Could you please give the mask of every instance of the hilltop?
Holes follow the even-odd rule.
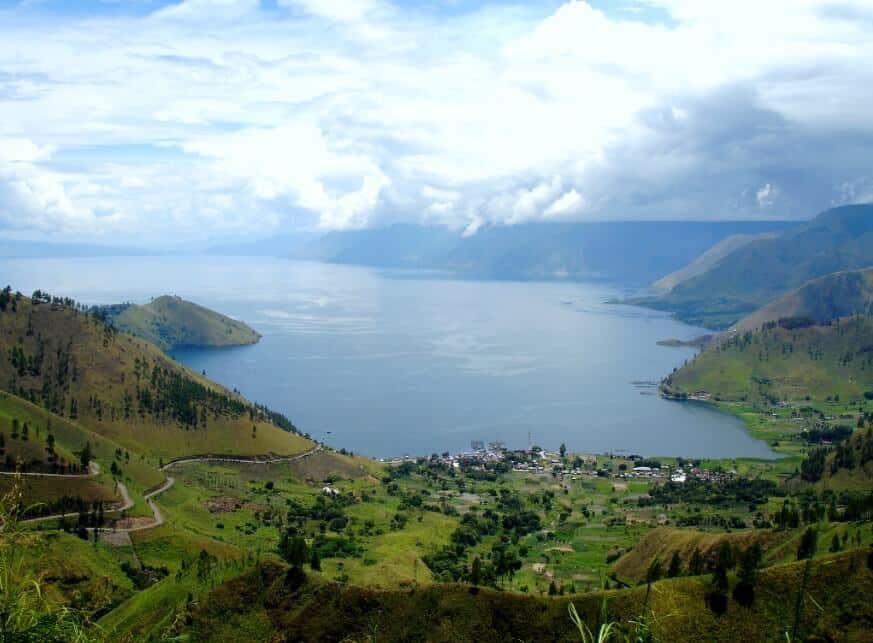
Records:
[[[751,241],[729,253],[705,272],[678,284],[667,295],[637,300],[640,304],[674,312],[679,318],[694,324],[715,328],[724,328],[788,291],[816,278],[835,272],[873,267],[873,204],[839,207],[822,213],[809,222],[773,238]]]
[[[863,270],[839,272],[810,281],[799,288],[786,294],[739,321],[732,329],[738,331],[756,330],[766,323],[789,318],[812,320],[819,323],[827,322],[833,319],[858,314],[873,315],[873,268]]]
[[[151,343],[118,330],[69,300],[54,298],[38,291],[30,298],[5,290],[0,309],[0,387],[137,453],[168,458],[190,454],[213,453],[263,454],[267,453],[292,454],[306,450],[312,443],[301,435],[289,420],[249,401],[175,362]]]
[[[223,347],[256,343],[260,339],[260,335],[244,323],[178,297],[166,295],[153,299],[150,303],[142,305],[129,304],[102,307],[97,310],[107,321],[120,330],[144,339],[167,351],[183,347]]]
[[[667,377],[662,386],[666,394],[673,396],[700,395],[723,401],[768,401],[776,403],[785,400],[806,401],[861,400],[868,391],[873,395],[873,316],[855,315],[824,323],[792,318],[766,322],[759,330],[726,333],[687,364]]]

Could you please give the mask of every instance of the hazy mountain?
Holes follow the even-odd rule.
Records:
[[[312,242],[321,236],[315,232],[296,232],[288,234],[284,234],[262,239],[248,241],[228,242],[212,245],[203,250],[203,254],[233,256],[284,256],[297,251],[304,245]]]
[[[840,207],[825,212],[808,222],[785,232],[777,238],[754,241],[732,252],[706,272],[681,283],[665,296],[646,300],[640,303],[675,312],[684,320],[712,327],[725,327],[789,290],[800,286],[807,281],[835,272],[865,268],[873,265],[873,204]]]
[[[397,225],[378,229],[330,233],[290,254],[294,257],[381,267],[447,270],[462,276],[491,279],[542,280],[565,279],[573,280],[596,279],[616,281],[632,285],[643,285],[682,267],[709,248],[729,236],[739,234],[757,234],[788,229],[792,225],[784,222],[661,222],[642,222],[543,223],[486,227],[469,236],[438,226]]]
[[[663,277],[653,284],[654,288],[668,292],[681,283],[706,272],[728,255],[754,241],[775,238],[779,234],[771,232],[756,235],[750,234],[737,234],[729,236],[716,244],[686,266]]]
[[[157,254],[157,252],[134,247],[108,246],[95,244],[77,243],[56,243],[39,241],[19,240],[5,240],[0,240],[0,257],[9,258],[48,257],[85,257],[108,256],[139,256]]]

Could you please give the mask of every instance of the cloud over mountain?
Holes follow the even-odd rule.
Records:
[[[873,121],[866,94],[873,81],[873,16],[866,2],[791,1],[714,3],[672,0],[553,4],[393,3],[386,0],[186,0],[182,2],[85,3],[73,11],[63,2],[24,3],[0,10],[0,227],[20,233],[78,235],[158,241],[171,229],[176,239],[264,234],[287,228],[349,229],[400,221],[440,222],[472,233],[483,225],[549,220],[756,218],[804,218],[830,206],[873,198]]]

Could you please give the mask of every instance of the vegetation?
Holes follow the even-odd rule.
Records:
[[[30,297],[10,293],[10,304],[0,314],[0,375],[0,382],[5,390],[72,421],[130,451],[145,455],[170,458],[193,453],[294,453],[306,450],[311,445],[286,418],[219,386],[179,365],[152,345],[116,329],[71,300],[57,298],[38,291]]]
[[[815,323],[794,319],[783,319],[766,323],[760,330],[740,332],[722,337],[702,352],[691,362],[666,378],[662,387],[667,394],[674,396],[706,395],[715,401],[783,403],[843,402],[864,405],[866,391],[873,390],[873,316],[855,315],[823,323]]]
[[[768,304],[738,322],[735,327],[738,332],[758,329],[766,324],[776,322],[784,326],[786,320],[795,320],[795,325],[803,323],[824,323],[839,318],[860,314],[873,315],[873,269],[866,269],[834,273],[811,281]]]
[[[222,347],[255,343],[260,339],[260,335],[243,323],[178,297],[165,295],[157,298],[144,305],[124,304],[94,308],[94,313],[119,330],[129,333],[152,343],[166,351],[187,346]]]
[[[858,639],[868,632],[873,613],[866,598],[873,587],[873,496],[869,485],[873,454],[873,391],[866,347],[873,322],[860,314],[825,324],[797,318],[770,321],[761,329],[718,342],[664,382],[664,391],[678,397],[708,392],[791,457],[772,461],[740,460],[708,461],[571,453],[563,443],[556,451],[496,451],[474,457],[443,454],[385,465],[320,446],[318,450],[285,418],[180,366],[145,341],[132,337],[75,303],[38,293],[29,298],[7,291],[0,302],[0,382],[8,382],[8,392],[0,393],[0,448],[5,459],[0,483],[15,492],[0,516],[4,634],[29,640],[281,640],[292,632],[295,640],[630,640],[637,641]],[[129,488],[133,506],[116,509]],[[295,459],[264,457],[271,453],[301,455]]]
[[[665,296],[643,300],[646,305],[672,311],[680,318],[694,324],[715,328],[726,328],[738,320],[790,290],[801,286],[806,282],[832,273],[869,268],[873,262],[873,206],[866,204],[840,207],[824,212],[809,222],[783,233],[775,238],[754,241],[736,249],[703,273],[678,284]]]

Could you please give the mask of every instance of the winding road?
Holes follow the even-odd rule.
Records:
[[[223,462],[253,464],[268,464],[297,461],[312,455],[322,449],[320,444],[305,452],[291,456],[267,457],[261,460],[257,457],[247,458],[240,456],[219,456],[213,455],[193,456],[170,462],[160,467],[160,471],[165,471],[175,466],[197,462]],[[153,499],[171,488],[175,483],[175,479],[168,475],[160,486],[142,496],[154,514],[150,523],[124,528],[101,528],[101,532],[126,533],[154,528],[163,524],[164,520],[159,508]],[[0,472],[5,475],[14,475],[48,477],[92,477],[100,474],[100,468],[98,463],[92,461],[90,474],[59,474]],[[122,500],[122,506],[113,509],[104,511],[104,514],[115,514],[123,512],[133,507],[134,503],[124,483],[117,481],[117,488]],[[64,518],[73,514],[68,513],[37,517],[21,521],[23,523],[31,523]],[[93,527],[87,529],[93,532]]]

